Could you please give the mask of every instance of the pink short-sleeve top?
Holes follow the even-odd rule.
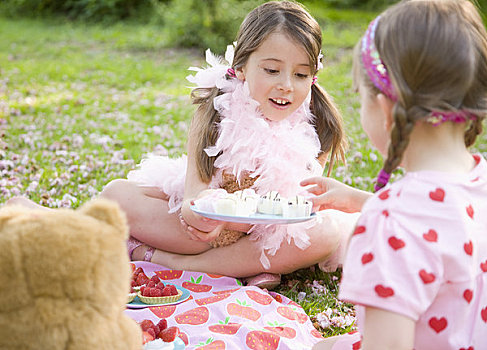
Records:
[[[341,282],[339,298],[357,304],[358,326],[362,331],[363,305],[384,309],[408,317],[416,321],[414,349],[467,349],[474,350],[487,349],[487,162],[477,153],[474,157],[476,165],[470,173],[460,174],[425,171],[407,173],[402,179],[378,192],[365,205],[349,245]]]

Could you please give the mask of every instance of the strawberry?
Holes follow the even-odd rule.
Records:
[[[165,342],[173,342],[178,335],[179,335],[180,331],[178,327],[172,326],[173,327],[169,327],[163,330],[158,334],[158,338],[162,339]]]
[[[226,346],[224,342],[220,340],[214,340],[214,339],[210,337],[206,342],[200,342],[197,346],[196,350],[219,350],[226,349]]]
[[[150,320],[144,319],[140,324],[142,331],[146,331],[154,327],[154,323]]]
[[[165,286],[164,283],[160,282],[158,284],[157,282],[156,288],[161,289],[161,290],[164,289]]]
[[[164,318],[163,318],[158,322],[157,326],[159,327],[159,331],[161,331],[167,328],[167,320]]]
[[[278,307],[277,312],[282,316],[290,320],[296,320],[300,323],[304,323],[307,321],[308,317],[306,314],[295,311],[293,308],[285,306],[282,306]]]
[[[151,288],[147,287],[145,288],[144,289],[141,293],[143,295],[141,296],[150,297],[150,292]]]
[[[227,311],[230,315],[234,315],[249,319],[254,321],[258,320],[261,316],[261,313],[258,311],[249,306],[246,302],[242,302],[237,299],[237,303],[231,303],[227,304]]]
[[[151,288],[155,288],[156,284],[155,285],[154,281],[150,280],[149,281],[146,285],[147,287]]]
[[[256,291],[251,290],[247,290],[246,293],[250,299],[262,305],[268,305],[274,300],[270,295],[261,293]]]
[[[215,274],[206,273],[208,274],[206,275],[212,278],[216,278],[215,279],[223,277],[223,275]]]
[[[143,337],[143,344],[147,343],[148,342],[153,341],[155,338],[150,335],[147,331],[143,331],[142,333]]]
[[[154,328],[149,328],[148,330],[147,328],[147,333],[154,339],[156,338],[156,334]]]
[[[205,307],[196,307],[198,308],[191,309],[176,316],[175,317],[175,321],[179,324],[183,324],[198,325],[203,324],[208,321],[209,317],[209,310]]]
[[[196,280],[192,277],[191,276],[190,281],[186,281],[181,285],[185,288],[194,292],[207,292],[211,290],[213,286],[202,284],[200,284],[200,283],[202,279],[203,275],[200,275]]]
[[[250,349],[267,350],[276,350],[279,344],[280,340],[279,336],[269,332],[261,331],[252,331],[247,334],[246,339],[246,344]]]
[[[165,280],[169,280],[178,279],[182,276],[183,272],[182,270],[165,270],[161,271],[157,271],[155,272],[160,279]]]
[[[276,293],[272,292],[271,296],[278,302],[281,303],[283,302],[282,297],[282,296]]]
[[[137,275],[141,273],[143,273],[143,271],[142,267],[138,267],[134,272],[135,275]]]
[[[292,328],[288,327],[284,327],[284,323],[279,323],[277,321],[273,322],[268,322],[269,326],[268,327],[264,327],[265,329],[274,333],[282,337],[292,339],[296,337],[296,331]]]
[[[226,294],[220,294],[215,296],[207,297],[208,298],[195,299],[195,302],[200,306],[213,303],[218,302],[227,298],[232,294],[228,293]]]
[[[138,286],[146,284],[149,280],[149,278],[142,272],[143,273],[139,273],[137,277],[136,282]]]
[[[182,339],[182,340],[185,344],[187,346],[189,344],[189,340],[187,335],[184,332],[180,332],[180,334],[178,334],[178,337]]]
[[[178,293],[178,291],[175,285],[169,285],[170,291],[171,291],[171,295],[177,295]]]
[[[235,323],[229,323],[229,317],[226,317],[225,321],[219,321],[219,324],[217,324],[209,326],[209,330],[212,332],[216,333],[232,335],[237,333],[237,332],[242,325],[243,324]]]
[[[160,281],[159,277],[157,275],[153,275],[150,279],[150,281],[153,281],[155,285],[156,284],[160,282]]]
[[[156,288],[151,288],[150,291],[150,296],[153,297],[161,297],[162,295],[162,291],[160,289]]]
[[[175,294],[172,294],[172,291],[168,284],[167,286],[165,286],[162,290],[162,296],[170,296]]]
[[[162,318],[166,318],[171,316],[175,311],[177,306],[175,305],[168,305],[164,306],[159,306],[149,307],[149,310],[157,316],[157,317]]]
[[[223,294],[232,293],[240,289],[241,288],[236,288],[234,289],[225,290],[219,291],[214,291],[213,294]]]

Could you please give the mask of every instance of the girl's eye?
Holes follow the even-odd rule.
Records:
[[[305,79],[309,77],[309,76],[308,74],[296,73],[296,75],[298,78]]]
[[[274,69],[264,68],[264,71],[269,74],[275,74],[279,73],[279,71]]]

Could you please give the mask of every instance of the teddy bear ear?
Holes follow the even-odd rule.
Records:
[[[106,223],[117,228],[117,230],[123,233],[124,237],[128,237],[128,229],[125,215],[117,203],[113,201],[105,199],[95,199],[88,202],[81,207],[80,210],[83,214],[90,216]]]

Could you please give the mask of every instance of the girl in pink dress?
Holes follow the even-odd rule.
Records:
[[[358,333],[325,339],[313,349],[468,349],[472,350],[487,349],[487,199],[487,163],[481,154],[471,154],[468,150],[482,130],[481,122],[487,115],[487,35],[478,12],[470,2],[463,0],[418,0],[402,2],[390,8],[372,22],[355,50],[354,77],[361,96],[361,119],[363,127],[372,142],[385,157],[385,163],[378,177],[375,195],[354,190],[336,181],[317,178],[304,181],[303,185],[315,184],[311,191],[316,194],[315,203],[327,208],[337,198],[333,206],[362,211],[347,251],[339,294],[340,299],[357,304]],[[390,175],[400,164],[406,169],[406,175],[391,185],[386,185]]]
[[[186,155],[178,159],[152,156],[142,161],[139,168],[129,173],[128,180],[114,180],[104,189],[102,196],[118,201],[127,214],[130,228],[129,253],[134,260],[147,260],[172,268],[201,271],[240,277],[253,276],[265,271],[276,274],[285,273],[320,262],[328,269],[334,269],[340,262],[340,242],[348,239],[358,216],[333,210],[321,213],[316,220],[290,225],[255,225],[237,224],[206,219],[189,209],[193,201],[222,187],[230,192],[251,186],[260,196],[272,190],[285,197],[303,193],[300,180],[315,175],[321,175],[328,159],[330,170],[335,160],[343,157],[345,143],[341,117],[329,96],[316,82],[316,73],[321,67],[321,30],[317,22],[297,3],[284,1],[265,3],[249,13],[240,28],[235,48],[229,46],[224,60],[207,52],[208,67],[204,69],[192,68],[197,73],[187,79],[196,86],[192,93],[193,101],[198,107],[191,124]]]

